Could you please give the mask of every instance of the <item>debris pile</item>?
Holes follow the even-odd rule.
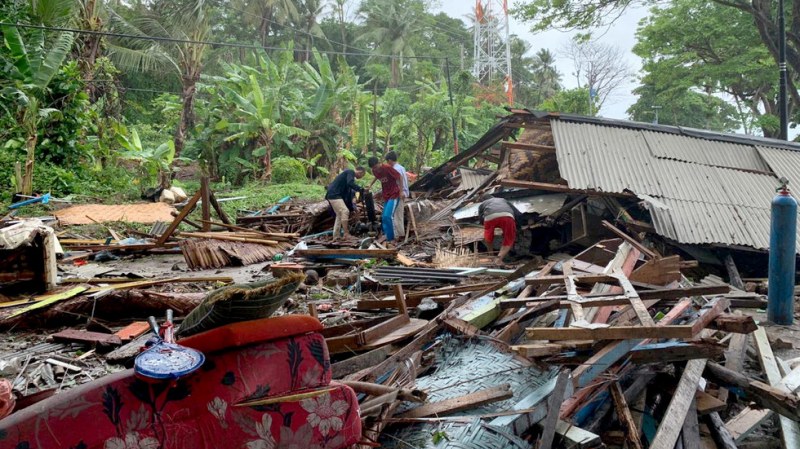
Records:
[[[396,246],[387,245],[366,206],[351,216],[350,231],[357,238],[332,241],[333,216],[326,202],[281,201],[230,220],[204,180],[199,190],[146,234],[103,222],[108,238],[90,239],[72,226],[9,218],[0,227],[0,256],[21,268],[0,279],[0,328],[8,332],[0,344],[0,413],[14,413],[0,423],[0,448],[16,447],[3,437],[38,405],[67,404],[80,391],[105,398],[98,391],[136,381],[126,369],[154,335],[177,327],[176,342],[206,352],[210,362],[188,378],[208,386],[209,402],[184,408],[207,432],[244,432],[255,447],[279,447],[290,438],[308,447],[344,447],[345,438],[355,438],[360,447],[513,448],[651,448],[742,447],[753,440],[788,448],[800,447],[800,352],[793,327],[765,324],[766,267],[763,200],[782,169],[773,162],[793,145],[664,127],[514,111],[469,149],[419,178],[407,202],[405,234]],[[506,199],[521,215],[511,257],[498,264],[486,244],[479,209],[485,194]],[[140,421],[145,411],[136,411],[115,423],[116,440],[132,435],[140,442],[169,441],[169,433],[142,424],[133,430],[123,426]],[[28,264],[58,259],[58,271],[31,290]],[[163,386],[171,402],[186,400],[187,381]],[[150,316],[163,316],[169,308],[175,316],[160,328],[145,321]],[[154,400],[125,396],[126,408]],[[701,157],[680,147],[690,143],[704,149]],[[15,256],[24,247],[42,256]],[[735,183],[753,188],[735,196]],[[194,208],[201,208],[201,219],[189,218]],[[5,238],[23,229],[24,237]]]

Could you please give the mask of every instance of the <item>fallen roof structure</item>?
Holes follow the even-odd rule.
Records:
[[[488,186],[621,198],[637,201],[647,209],[655,234],[681,244],[707,244],[761,250],[768,249],[770,206],[780,179],[800,180],[800,145],[766,138],[717,133],[687,128],[570,115],[513,110],[474,145],[428,173],[411,186],[411,190],[433,192],[450,187],[453,171],[475,158],[499,164],[496,177],[483,177],[487,184],[474,187],[474,175],[466,196],[457,205],[465,205],[475,192]]]

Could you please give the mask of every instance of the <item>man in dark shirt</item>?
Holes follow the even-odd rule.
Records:
[[[375,178],[366,190],[369,190],[376,181],[380,181],[381,183],[384,206],[381,219],[382,230],[386,236],[387,242],[391,242],[395,241],[393,216],[402,187],[402,177],[399,172],[387,164],[381,164],[377,157],[370,157],[368,163]]]
[[[516,236],[516,219],[519,213],[513,205],[503,198],[495,198],[488,195],[479,207],[479,215],[484,227],[484,242],[490,254],[493,252],[493,244],[495,229],[500,227],[503,237],[501,247],[496,259],[496,264],[502,264],[504,258],[510,251],[514,244]]]
[[[354,192],[363,192],[363,189],[355,183],[355,179],[361,179],[365,175],[365,171],[363,167],[356,167],[356,170],[347,169],[340,173],[330,184],[327,189],[326,198],[331,206],[336,216],[333,229],[333,241],[338,240],[342,229],[346,240],[351,237],[349,230],[349,213],[354,210],[353,199]]]

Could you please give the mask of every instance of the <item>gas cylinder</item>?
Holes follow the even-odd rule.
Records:
[[[771,205],[771,220],[769,262],[768,297],[768,320],[776,324],[789,325],[793,324],[796,251],[797,201],[790,195],[787,185],[788,180],[781,178],[782,185]]]

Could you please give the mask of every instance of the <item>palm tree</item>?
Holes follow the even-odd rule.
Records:
[[[420,33],[423,27],[423,19],[424,5],[418,0],[367,0],[360,6],[359,13],[364,19],[364,27],[367,31],[356,40],[370,44],[376,53],[391,55],[391,87],[398,86],[402,77],[402,67],[406,58],[415,56],[411,40]]]
[[[211,22],[207,13],[208,6],[205,0],[191,0],[178,5],[171,4],[157,10],[142,11],[140,16],[128,21],[118,14],[113,15],[113,27],[128,34],[136,36],[148,36],[172,40],[135,39],[129,38],[119,39],[111,49],[111,54],[120,66],[143,70],[151,70],[166,68],[179,76],[182,88],[181,93],[182,107],[179,121],[174,135],[175,159],[179,158],[185,145],[187,133],[194,128],[194,103],[199,79],[204,65],[208,47],[200,42],[208,40],[212,30]],[[162,185],[166,186],[170,184],[170,179],[162,179]]]
[[[284,24],[297,21],[299,16],[298,9],[294,0],[234,0],[234,7],[238,10],[242,11],[243,15],[242,19],[246,25],[257,27],[259,39],[262,46],[267,47],[269,35],[275,24]]]
[[[555,57],[548,49],[541,49],[536,54],[532,66],[533,78],[536,85],[537,98],[536,105],[553,96],[561,89],[561,75],[555,66]]]
[[[11,82],[3,87],[4,96],[16,99],[19,106],[17,114],[19,124],[26,132],[26,159],[23,175],[21,167],[17,166],[16,187],[25,195],[30,195],[32,191],[35,151],[41,126],[60,112],[55,109],[42,106],[42,101],[52,80],[71,49],[74,39],[72,33],[58,33],[53,42],[49,42],[42,29],[34,29],[25,40],[15,26],[3,26],[2,31],[5,47],[0,54],[0,59],[9,70],[4,77]]]
[[[299,47],[303,50],[295,53],[300,56],[297,60],[304,61],[310,61],[311,51],[314,46],[314,38],[325,40],[326,37],[316,18],[322,14],[324,7],[321,0],[303,0],[298,2],[298,12],[296,28],[301,31],[303,38],[303,42]]]

